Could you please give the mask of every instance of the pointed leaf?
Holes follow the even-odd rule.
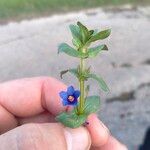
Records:
[[[82,44],[79,39],[75,38],[73,38],[72,41],[73,45],[78,49],[82,46]]]
[[[108,50],[108,47],[105,45],[101,45],[93,48],[91,48],[88,50],[88,54],[89,58],[92,58],[98,55],[98,53],[104,50]]]
[[[90,35],[90,34],[88,30],[82,23],[78,22],[77,23],[78,27],[79,26],[82,37],[82,43],[87,43],[85,42],[89,39]]]
[[[82,45],[82,39],[79,27],[75,25],[70,25],[69,27],[71,31],[73,38],[72,42],[74,46],[77,46],[75,47],[80,48]]]
[[[80,43],[82,39],[79,27],[75,25],[70,25],[69,27],[71,31],[73,38],[77,39],[76,38],[79,40],[80,40]]]
[[[89,114],[97,112],[100,108],[100,97],[98,96],[89,96],[88,98],[87,96],[85,103],[85,107],[84,111],[86,115],[90,115]]]
[[[108,30],[104,30],[96,34],[90,38],[88,42],[90,42],[88,43],[94,42],[98,40],[102,40],[106,38],[110,35],[111,31],[110,29],[106,29]]]
[[[58,49],[58,53],[63,52],[71,56],[78,57],[80,56],[78,55],[80,55],[78,51],[71,47],[67,44],[65,43],[61,43],[63,44],[60,44]]]
[[[67,44],[66,43],[62,43],[62,45],[61,43],[58,49],[58,53],[63,52],[69,55],[70,56],[81,58],[86,58],[87,56],[88,55],[83,53],[79,51],[78,51],[71,47]]]
[[[87,77],[89,78],[96,79],[94,80],[98,81],[99,85],[103,91],[104,90],[105,92],[109,91],[109,89],[105,82],[102,78],[102,77],[99,76],[99,78],[97,75],[93,74],[88,74]]]
[[[84,122],[85,124],[86,118],[87,120],[87,115],[82,114],[84,115],[78,115],[73,111],[69,113],[64,112],[57,116],[56,119],[56,120],[60,122],[66,126],[71,128],[75,128],[80,127]]]

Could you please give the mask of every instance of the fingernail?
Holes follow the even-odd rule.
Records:
[[[90,136],[86,128],[82,127],[74,129],[68,128],[63,129],[65,130],[65,135],[67,146],[67,150],[89,150],[91,145],[91,141]]]

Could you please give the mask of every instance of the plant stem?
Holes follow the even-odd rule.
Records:
[[[80,101],[78,109],[78,113],[81,114],[83,114],[84,108],[84,102],[85,104],[84,96],[85,90],[84,79],[82,76],[79,80],[80,90],[81,94],[80,95]],[[85,68],[85,64],[83,63],[85,63],[83,58],[81,58],[80,61],[80,74],[82,75],[84,72]]]

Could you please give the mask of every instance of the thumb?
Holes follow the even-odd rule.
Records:
[[[46,150],[50,149],[51,150],[87,150],[90,148],[91,142],[89,134],[86,128],[82,127],[74,129],[64,127],[58,123],[46,123],[42,124],[29,124],[23,125],[1,135],[0,138],[0,150],[5,150],[10,148],[10,146],[12,150],[18,150],[16,149],[23,150],[34,150],[32,149],[38,150],[42,150],[40,149]]]
[[[89,133],[86,128],[82,127],[74,129],[68,128],[64,128],[66,141],[68,150],[89,150],[91,145],[91,141]]]

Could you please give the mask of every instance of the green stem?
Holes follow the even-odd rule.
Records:
[[[84,102],[85,104],[84,96],[85,90],[84,79],[82,76],[79,80],[80,90],[81,94],[80,95],[80,101],[78,109],[78,113],[81,114],[83,114],[84,108]],[[81,58],[80,61],[80,74],[83,74],[85,69],[84,59]]]

